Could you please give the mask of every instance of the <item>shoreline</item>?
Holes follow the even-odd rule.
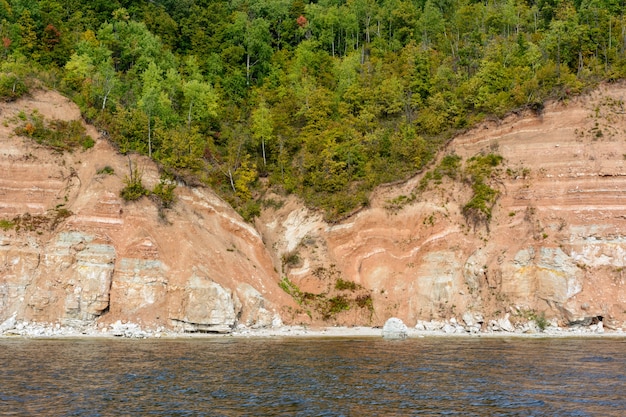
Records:
[[[605,331],[601,333],[591,331],[587,329],[551,329],[541,332],[509,332],[503,331],[495,332],[489,331],[472,333],[468,332],[448,333],[441,330],[421,330],[409,328],[405,339],[424,338],[551,338],[574,337],[594,337],[598,338],[611,337],[626,338],[626,332],[620,331]],[[225,336],[241,338],[266,338],[281,337],[304,338],[342,338],[346,337],[377,338],[383,339],[382,328],[364,327],[339,327],[308,328],[300,326],[284,326],[287,328],[253,330],[244,332],[234,332]]]
[[[253,328],[239,327],[228,333],[195,333],[179,332],[164,328],[146,329],[132,323],[123,324],[109,328],[86,327],[81,329],[56,325],[51,326],[40,323],[19,323],[13,328],[0,330],[0,340],[39,339],[149,339],[153,340],[220,339],[226,338],[239,339],[254,339],[309,338],[313,339],[334,338],[376,338],[383,339],[383,328],[358,326],[352,327],[339,326],[315,327],[286,325],[277,327],[261,328]],[[461,331],[426,330],[413,328],[406,328],[406,336],[394,339],[436,338],[518,338],[522,339],[545,338],[626,338],[626,333],[621,329],[600,331],[578,326],[570,328],[549,327],[543,331],[493,331],[489,330],[473,332]]]

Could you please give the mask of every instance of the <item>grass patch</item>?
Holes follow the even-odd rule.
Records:
[[[14,223],[16,222],[9,220],[3,219],[1,220],[0,221],[0,229],[7,231],[14,228],[16,224]]]
[[[271,208],[272,209],[277,210],[283,207],[284,203],[284,201],[282,200],[278,200],[270,198],[265,199],[261,200],[261,206],[265,209]]]
[[[338,295],[329,299],[324,303],[322,311],[322,317],[326,320],[330,319],[335,315],[343,311],[346,311],[350,309],[351,305],[350,301],[346,297],[342,295]]]
[[[30,213],[26,213],[16,216],[11,221],[6,220],[2,221],[5,226],[12,224],[12,228],[19,232],[23,231],[28,232],[35,232],[40,234],[46,231],[53,231],[56,227],[73,214],[70,210],[69,210],[60,206],[54,209],[48,210],[45,214],[37,215],[31,215]]]
[[[161,208],[171,208],[176,200],[174,191],[176,188],[176,182],[166,176],[162,176],[159,183],[155,185],[151,193],[152,196],[156,199],[158,203]]]
[[[455,154],[449,154],[444,157],[439,165],[434,169],[433,174],[433,179],[437,181],[441,181],[444,176],[453,179],[457,179],[460,173],[461,161],[461,157]]]
[[[113,175],[114,173],[114,169],[108,165],[96,171],[97,174],[100,175]]]
[[[302,304],[302,293],[298,287],[286,277],[283,277],[279,284],[280,288],[294,298],[298,304]]]
[[[440,184],[445,176],[454,180],[459,178],[461,171],[461,164],[462,158],[455,154],[449,154],[444,156],[441,162],[432,170],[426,173],[420,181],[418,188],[418,191],[422,192],[427,189],[431,181],[435,182],[436,184]]]
[[[259,201],[251,199],[240,205],[236,207],[237,212],[239,213],[246,222],[252,222],[255,218],[260,216],[261,212],[261,205],[262,205]]]
[[[416,198],[416,196],[413,192],[410,196],[402,195],[386,201],[385,208],[386,209],[394,213],[396,213],[400,210],[406,205],[412,203]]]
[[[540,330],[543,331],[548,327],[549,323],[545,316],[543,312],[539,315],[535,315],[534,319],[535,323]]]
[[[343,280],[342,278],[338,278],[335,284],[335,289],[341,291],[354,291],[361,287],[353,281]]]
[[[488,225],[492,216],[492,209],[499,195],[499,192],[483,182],[481,181],[472,184],[473,196],[463,207],[462,212],[468,223],[471,223],[475,226],[481,223]]]
[[[371,318],[374,310],[372,297],[370,293],[354,282],[337,279],[334,286],[327,291],[319,294],[301,291],[298,286],[286,277],[283,277],[279,284],[280,288],[287,293],[301,306],[306,307],[306,310],[311,317],[315,316],[325,321],[331,320],[341,313],[356,308],[363,309],[369,312]],[[316,276],[321,279],[332,278],[333,273],[327,273],[320,271]],[[338,293],[335,291],[350,291],[351,293],[342,292]]]
[[[534,322],[538,329],[543,332],[550,324],[546,317],[544,312],[538,313],[533,310],[522,310],[519,314],[526,319]]]
[[[85,128],[79,120],[66,121],[57,119],[47,120],[37,111],[33,111],[30,116],[26,116],[22,111],[17,117],[24,122],[14,130],[16,134],[30,138],[39,144],[60,152],[66,151],[70,152],[78,148],[85,150],[94,146],[95,142],[86,132]]]
[[[289,251],[282,255],[282,260],[283,266],[289,267],[294,268],[292,267],[297,267],[302,264],[302,259],[297,251]]]
[[[131,169],[131,175],[124,177],[124,182],[125,186],[120,190],[120,196],[123,200],[127,202],[134,201],[138,200],[143,197],[149,195],[149,191],[143,186],[142,179],[142,174],[137,168]]]
[[[357,296],[355,300],[358,307],[361,308],[365,308],[369,310],[372,314],[374,309],[373,304],[373,300],[371,294],[363,294],[358,296]]]
[[[496,172],[498,166],[503,162],[503,157],[496,154],[489,154],[485,155],[478,155],[468,159],[465,170],[466,176],[466,182],[470,183],[472,188],[473,194],[471,198],[463,207],[462,211],[467,223],[471,223],[475,227],[480,224],[484,224],[489,230],[489,225],[492,215],[492,210],[499,196],[499,191],[491,187],[488,182]]]

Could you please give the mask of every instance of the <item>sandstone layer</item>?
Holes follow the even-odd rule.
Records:
[[[578,98],[548,104],[541,114],[525,112],[485,123],[452,140],[431,166],[406,182],[381,187],[374,192],[368,207],[332,225],[293,197],[266,196],[276,201],[252,225],[246,223],[211,190],[178,185],[174,207],[163,212],[149,197],[128,204],[118,197],[131,163],[140,169],[147,189],[159,182],[158,168],[144,157],[119,155],[91,126],[86,126],[97,145],[87,151],[56,153],[12,133],[19,120],[18,113],[38,110],[44,117],[68,120],[81,118],[78,109],[57,93],[42,90],[19,102],[1,105],[0,144],[0,221],[20,220],[15,225],[0,229],[0,324],[7,320],[52,323],[77,327],[135,324],[145,327],[194,332],[229,332],[237,328],[274,326],[284,323],[314,325],[381,326],[392,316],[412,327],[435,321],[453,326],[463,321],[468,329],[507,328],[536,319],[564,325],[581,324],[617,328],[626,321],[626,138],[625,85],[609,84]],[[486,180],[499,193],[490,221],[473,225],[462,212],[472,192],[463,176],[420,184],[445,155],[459,155],[464,165],[473,155],[500,154],[504,161]],[[101,171],[105,165],[113,169],[112,176]]]
[[[141,156],[120,156],[105,140],[98,139],[94,147],[86,151],[56,152],[12,133],[19,120],[19,111],[29,115],[34,109],[48,119],[80,120],[79,110],[56,92],[38,91],[29,98],[1,106],[4,125],[0,127],[0,219],[10,222],[4,230],[0,229],[0,322],[10,317],[39,322],[47,322],[78,327],[98,323],[102,326],[122,320],[148,327],[162,326],[183,331],[229,332],[237,323],[249,326],[269,326],[280,322],[280,308],[294,303],[278,286],[270,255],[264,248],[260,235],[252,226],[246,223],[224,202],[208,189],[176,187],[177,202],[172,209],[160,212],[156,203],[145,197],[136,202],[126,203],[119,197],[131,164],[141,172],[145,188],[152,189],[159,181],[159,174],[154,164]],[[99,133],[87,125],[89,135],[96,139]]]
[[[296,252],[301,261],[284,267],[284,273],[298,288],[316,293],[324,292],[328,285],[320,279],[319,269],[334,270],[334,276],[357,283],[372,296],[371,315],[352,309],[336,316],[336,322],[346,325],[368,324],[380,326],[392,315],[412,326],[420,320],[459,318],[465,313],[478,315],[484,328],[490,319],[497,320],[508,314],[513,322],[525,322],[529,319],[556,319],[562,325],[603,321],[607,327],[621,326],[626,318],[626,115],[624,102],[626,87],[622,84],[608,84],[587,95],[561,102],[549,103],[540,114],[525,112],[510,115],[503,120],[489,121],[454,139],[428,169],[403,184],[381,187],[374,194],[369,207],[337,224],[326,224],[320,216],[293,202],[264,216],[257,224],[268,244],[277,249],[276,264],[287,254],[293,259]],[[437,165],[444,155],[459,155],[465,164],[471,156],[491,154],[502,155],[503,163],[487,182],[500,193],[489,224],[472,224],[463,216],[463,207],[471,197],[470,186],[460,178],[453,180],[444,176],[439,183],[431,181],[423,191],[418,188],[423,177]],[[396,201],[406,201],[403,205],[390,208]]]

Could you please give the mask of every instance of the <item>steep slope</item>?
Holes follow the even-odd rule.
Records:
[[[343,294],[349,299],[352,290],[340,290],[332,281],[340,279],[354,282],[372,298],[369,312],[352,305],[331,317],[335,323],[381,325],[389,316],[398,316],[410,325],[422,320],[458,317],[467,312],[484,320],[501,318],[508,312],[513,322],[544,314],[549,318],[557,318],[562,325],[601,319],[608,325],[617,326],[626,319],[626,286],[624,274],[626,258],[626,118],[624,101],[626,88],[625,84],[607,84],[587,96],[550,104],[539,114],[528,112],[485,123],[454,139],[440,156],[459,155],[465,167],[469,158],[478,155],[498,154],[504,162],[487,177],[486,183],[500,193],[489,222],[475,224],[467,219],[463,209],[472,196],[469,179],[460,166],[455,180],[445,175],[439,181],[423,179],[437,164],[403,184],[383,187],[376,191],[368,207],[342,223],[331,225],[293,200],[288,200],[283,207],[266,213],[257,223],[266,243],[277,250],[274,261],[284,272],[295,289],[328,298]],[[301,311],[316,310],[317,304],[304,301]]]
[[[266,326],[279,319],[279,309],[294,302],[277,286],[277,275],[259,234],[211,191],[206,189],[176,188],[177,203],[161,217],[155,203],[147,198],[127,204],[118,195],[129,172],[129,160],[142,171],[144,185],[150,190],[160,179],[155,166],[143,157],[122,157],[103,139],[90,150],[59,153],[12,134],[21,112],[29,115],[34,109],[49,119],[74,120],[81,118],[78,109],[58,93],[47,91],[36,91],[31,98],[0,106],[4,123],[0,128],[0,219],[5,220],[6,230],[0,229],[0,321],[12,316],[22,319],[81,326],[98,322],[101,326],[119,320],[130,321],[149,327],[161,326],[188,331],[230,331],[235,325]],[[113,174],[97,173],[106,166],[112,168]],[[86,126],[93,139],[99,135],[92,127]]]
[[[57,93],[42,90],[19,102],[1,105],[0,144],[0,285],[0,322],[10,317],[76,326],[109,325],[121,319],[150,327],[162,326],[179,330],[228,332],[238,325],[263,327],[282,322],[315,324],[382,325],[389,316],[398,316],[411,326],[419,321],[469,317],[485,323],[508,316],[513,323],[543,314],[563,325],[603,320],[607,327],[619,327],[626,319],[626,155],[625,84],[609,84],[584,97],[548,104],[540,115],[529,112],[485,123],[454,139],[429,168],[408,181],[379,188],[371,198],[370,206],[338,224],[327,224],[319,214],[306,208],[295,197],[267,196],[275,201],[251,227],[210,190],[180,186],[176,189],[177,203],[161,217],[155,202],[147,198],[127,204],[118,196],[129,169],[129,158],[117,154],[103,139],[90,150],[59,153],[12,134],[22,111],[27,114],[36,109],[47,118],[79,119],[78,109]],[[472,179],[467,170],[472,157],[491,154],[503,157],[501,165],[490,167],[483,181],[499,194],[488,221],[473,222],[465,207],[472,197]],[[141,170],[147,189],[160,181],[156,167],[144,157],[130,156],[130,161]],[[456,155],[460,164],[437,176],[433,174],[446,155]],[[99,136],[92,127],[86,126],[92,138]],[[106,165],[113,170],[113,176],[101,171]]]

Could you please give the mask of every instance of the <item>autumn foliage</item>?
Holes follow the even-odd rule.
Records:
[[[297,19],[297,23],[300,28],[303,28],[307,26],[308,22],[308,21],[305,16],[300,15]]]

